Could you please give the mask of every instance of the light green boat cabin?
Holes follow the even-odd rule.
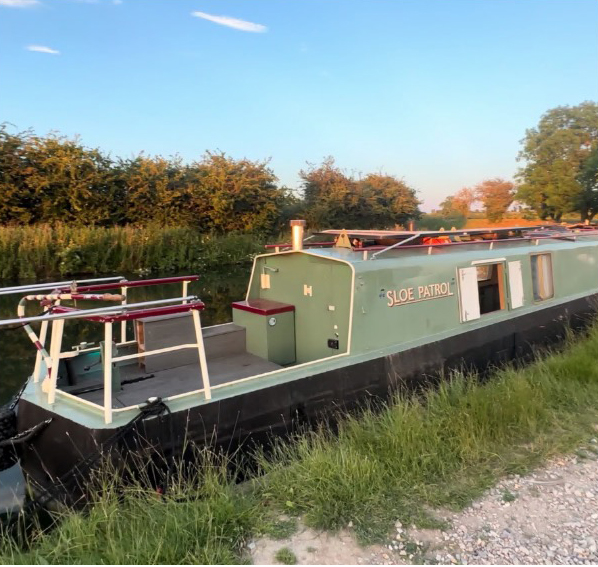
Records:
[[[131,421],[146,399],[158,396],[175,412],[235,398],[289,383],[302,390],[288,395],[302,400],[314,386],[314,381],[297,386],[301,380],[327,375],[331,381],[326,395],[330,402],[345,397],[344,388],[355,398],[361,390],[382,389],[465,362],[475,364],[510,359],[527,349],[526,345],[546,340],[550,333],[556,333],[555,322],[593,311],[592,298],[598,294],[598,231],[590,230],[524,228],[484,229],[437,232],[331,230],[303,239],[303,221],[293,221],[293,244],[271,246],[271,251],[255,258],[245,299],[232,304],[232,323],[201,329],[198,304],[191,302],[188,312],[136,320],[134,340],[126,340],[124,329],[121,342],[107,334],[105,344],[114,343],[111,354],[104,347],[61,354],[60,345],[49,353],[79,373],[68,380],[50,374],[42,359],[35,378],[25,389],[23,399],[92,428],[115,427]],[[94,391],[81,389],[90,366],[102,384]],[[351,389],[347,384],[359,382],[355,373],[371,373],[369,379]],[[148,377],[114,383],[116,372],[123,378],[139,376],[144,371]],[[99,363],[88,363],[94,355]]]
[[[396,240],[399,245],[384,247],[377,245],[315,247],[307,249],[282,251],[258,256],[255,260],[245,304],[264,302],[276,307],[276,302],[295,307],[285,319],[273,316],[268,327],[260,315],[233,308],[233,321],[247,328],[249,351],[283,364],[303,364],[343,354],[362,360],[399,351],[491,325],[598,293],[598,234],[591,232],[547,234],[516,228],[496,231],[481,230],[440,233],[406,233],[387,231],[325,231],[342,239]],[[414,235],[418,236],[417,245],[406,242]]]

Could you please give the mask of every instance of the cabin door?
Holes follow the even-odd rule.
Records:
[[[323,262],[318,259],[310,262],[309,269],[301,280],[302,292],[303,296],[298,304],[296,313],[297,321],[297,363],[306,362],[340,354],[347,351],[348,319],[351,285],[351,279],[344,265],[336,265],[331,262]]]

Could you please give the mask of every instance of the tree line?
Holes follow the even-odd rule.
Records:
[[[443,201],[440,206],[440,213],[445,216],[457,214],[467,216],[474,202],[481,202],[489,221],[501,220],[511,205],[516,201],[542,220],[549,219],[560,221],[564,214],[579,213],[582,220],[591,220],[598,212],[598,103],[587,101],[575,106],[560,106],[549,110],[541,117],[538,126],[527,130],[521,142],[522,146],[517,158],[524,164],[515,176],[515,183],[501,178],[487,179],[472,188],[465,187]]]
[[[222,152],[207,151],[199,160],[186,163],[178,156],[170,157],[139,155],[130,159],[113,158],[99,149],[86,147],[79,140],[57,135],[39,136],[30,131],[11,133],[9,125],[0,125],[0,224],[26,224],[63,222],[76,225],[103,226],[156,223],[163,225],[190,226],[206,233],[248,232],[273,233],[284,230],[290,217],[302,215],[315,229],[332,226],[391,227],[420,215],[415,190],[396,177],[377,173],[368,174],[357,179],[338,168],[331,157],[300,172],[303,192],[298,196],[280,183],[266,160],[234,159]]]
[[[282,185],[266,160],[234,159],[222,152],[207,152],[197,160],[187,163],[177,156],[167,158],[142,154],[127,159],[111,157],[99,149],[85,147],[78,138],[72,139],[55,134],[39,136],[30,131],[14,133],[7,123],[0,126],[0,224],[26,224],[63,222],[88,226],[118,226],[153,223],[193,227],[205,233],[252,232],[271,234],[285,229],[290,218],[302,216],[314,228],[336,227],[391,228],[421,217],[416,191],[400,178],[382,173],[350,174],[338,167],[332,157],[325,158],[321,164],[310,164],[300,172],[301,185],[299,194]],[[467,216],[475,202],[481,203],[489,221],[499,221],[515,201],[526,208],[525,214],[559,221],[564,214],[578,212],[583,220],[593,218],[598,212],[598,103],[587,101],[575,106],[560,106],[549,110],[541,117],[538,126],[527,130],[518,157],[523,164],[513,181],[491,177],[471,188],[465,187],[441,203],[440,213],[445,217]]]

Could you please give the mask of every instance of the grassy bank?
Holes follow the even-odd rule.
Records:
[[[72,227],[63,224],[16,227],[0,227],[0,279],[42,278],[88,274],[103,274],[123,272],[134,272],[142,274],[164,274],[183,271],[197,271],[246,262],[256,253],[263,251],[263,240],[252,235],[230,234],[223,236],[203,235],[190,228],[157,226],[100,228],[96,227]]]
[[[474,377],[456,376],[437,391],[430,392],[423,398],[397,398],[380,412],[365,411],[362,415],[344,418],[335,437],[325,428],[300,436],[292,442],[280,442],[271,456],[258,456],[264,475],[240,489],[235,486],[225,468],[207,457],[207,465],[199,468],[192,483],[174,486],[163,500],[136,487],[127,490],[125,498],[119,503],[110,491],[92,508],[89,516],[68,515],[56,531],[38,535],[27,552],[5,540],[0,557],[3,563],[185,563],[242,561],[242,543],[259,532],[284,532],[286,527],[273,519],[282,513],[302,515],[306,523],[317,528],[336,529],[353,522],[358,535],[365,540],[383,539],[395,520],[429,526],[437,522],[424,511],[434,506],[463,507],[504,474],[524,472],[551,455],[573,449],[594,433],[598,423],[598,325],[586,337],[571,341],[564,352],[544,357],[523,370],[504,369],[482,385]],[[191,499],[177,501],[183,495]]]

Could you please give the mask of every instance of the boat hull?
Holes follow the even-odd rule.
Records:
[[[590,322],[598,304],[598,296],[592,296],[549,307],[413,348],[353,365],[332,370],[184,410],[147,418],[139,422],[135,430],[126,432],[116,449],[122,455],[135,448],[140,439],[143,445],[155,447],[168,456],[180,454],[189,443],[232,451],[252,443],[267,443],[272,435],[286,435],[307,424],[312,424],[341,410],[350,411],[368,401],[387,399],[396,390],[412,391],[429,386],[454,369],[475,369],[480,371],[512,361],[531,358],[536,346],[544,347],[562,341],[569,329],[581,329]],[[67,473],[85,457],[92,454],[115,433],[116,429],[91,429],[23,399],[18,407],[18,428],[22,431],[50,417],[53,422],[22,450],[21,459],[23,470],[35,486],[55,487],[56,479]]]

